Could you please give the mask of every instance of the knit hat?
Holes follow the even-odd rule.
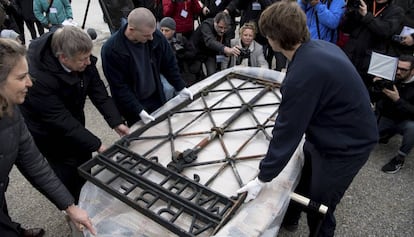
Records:
[[[160,28],[162,27],[166,27],[172,30],[176,30],[176,23],[174,19],[170,17],[164,17],[160,22]]]

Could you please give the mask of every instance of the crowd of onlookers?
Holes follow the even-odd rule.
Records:
[[[403,166],[405,158],[410,152],[414,144],[413,136],[414,104],[414,96],[411,88],[414,72],[414,63],[413,59],[414,47],[414,1],[410,0],[296,0],[306,15],[311,39],[317,39],[327,41],[338,45],[348,57],[359,73],[370,94],[373,106],[377,114],[380,134],[380,143],[386,143],[388,139],[396,134],[402,134],[402,143],[396,155],[381,169],[387,173],[395,173]],[[266,39],[257,28],[257,23],[262,11],[276,1],[243,1],[239,0],[227,1],[163,1],[164,18],[157,18],[160,22],[160,28],[171,44],[176,54],[180,70],[188,86],[220,70],[237,65],[268,68],[278,70],[285,70],[288,64],[285,57],[278,52],[273,52]],[[384,80],[368,73],[373,52],[399,58],[393,85],[384,88]],[[196,15],[199,23],[195,29],[191,23]]]

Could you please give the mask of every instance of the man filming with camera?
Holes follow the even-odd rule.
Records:
[[[376,93],[374,93],[374,99],[376,102],[376,108],[378,115],[378,125],[380,138],[379,142],[384,144],[387,143],[390,138],[396,134],[402,134],[402,143],[397,153],[387,164],[382,167],[383,172],[392,174],[398,172],[403,166],[405,158],[414,146],[414,57],[411,55],[400,55],[394,84],[391,89],[381,86],[378,89],[378,85],[383,85],[382,80],[384,79],[376,77],[373,79]]]

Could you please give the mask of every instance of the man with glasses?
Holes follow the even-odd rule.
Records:
[[[236,47],[230,47],[231,33],[229,30],[231,22],[230,16],[224,12],[220,12],[213,18],[206,19],[202,23],[193,34],[192,41],[197,51],[196,56],[201,68],[201,63],[204,63],[206,67],[206,72],[207,76],[214,74],[217,70],[218,66],[216,65],[224,62],[226,56],[237,56],[240,54],[240,50]]]
[[[397,172],[403,167],[405,158],[413,148],[414,144],[414,57],[411,55],[400,55],[394,84],[392,89],[384,88],[376,93],[374,98],[377,102],[376,107],[379,116],[378,123],[380,139],[379,143],[387,143],[390,138],[396,134],[402,134],[402,143],[397,153],[387,164],[382,167],[383,172],[392,174]],[[374,77],[374,83],[378,82],[382,78]]]
[[[185,83],[181,77],[175,57],[175,56],[169,43],[162,33],[156,29],[156,20],[151,11],[145,8],[137,8],[129,13],[127,23],[123,26],[108,39],[102,47],[101,52],[103,70],[108,82],[115,101],[122,115],[130,126],[141,119],[145,124],[155,120],[150,113],[162,106],[167,100],[164,92],[160,75],[161,73],[181,96],[192,99],[192,92],[185,87]]]

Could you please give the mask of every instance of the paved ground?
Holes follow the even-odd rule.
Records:
[[[414,155],[409,156],[404,168],[399,173],[392,175],[381,172],[380,168],[394,155],[400,141],[400,137],[395,137],[386,145],[377,146],[367,163],[357,176],[341,202],[337,207],[336,216],[338,222],[336,235],[345,237],[354,236],[388,236],[409,237],[414,236]],[[8,202],[10,214],[14,220],[21,223],[25,227],[41,227],[45,228],[49,237],[67,237],[70,232],[63,215],[46,199],[27,182],[16,169],[12,170],[9,189],[6,195]],[[87,127],[100,137],[109,146],[117,139],[117,135],[108,127],[94,107],[88,102],[86,107]],[[92,0],[85,28],[92,27],[98,29],[98,37],[94,54],[98,56],[101,43],[109,34],[107,26],[103,21],[101,10],[97,0]],[[81,26],[87,1],[77,1],[73,1],[74,18]],[[289,233],[282,230],[278,235],[283,237],[292,236],[308,236],[305,216],[301,219],[299,231],[293,233]]]

